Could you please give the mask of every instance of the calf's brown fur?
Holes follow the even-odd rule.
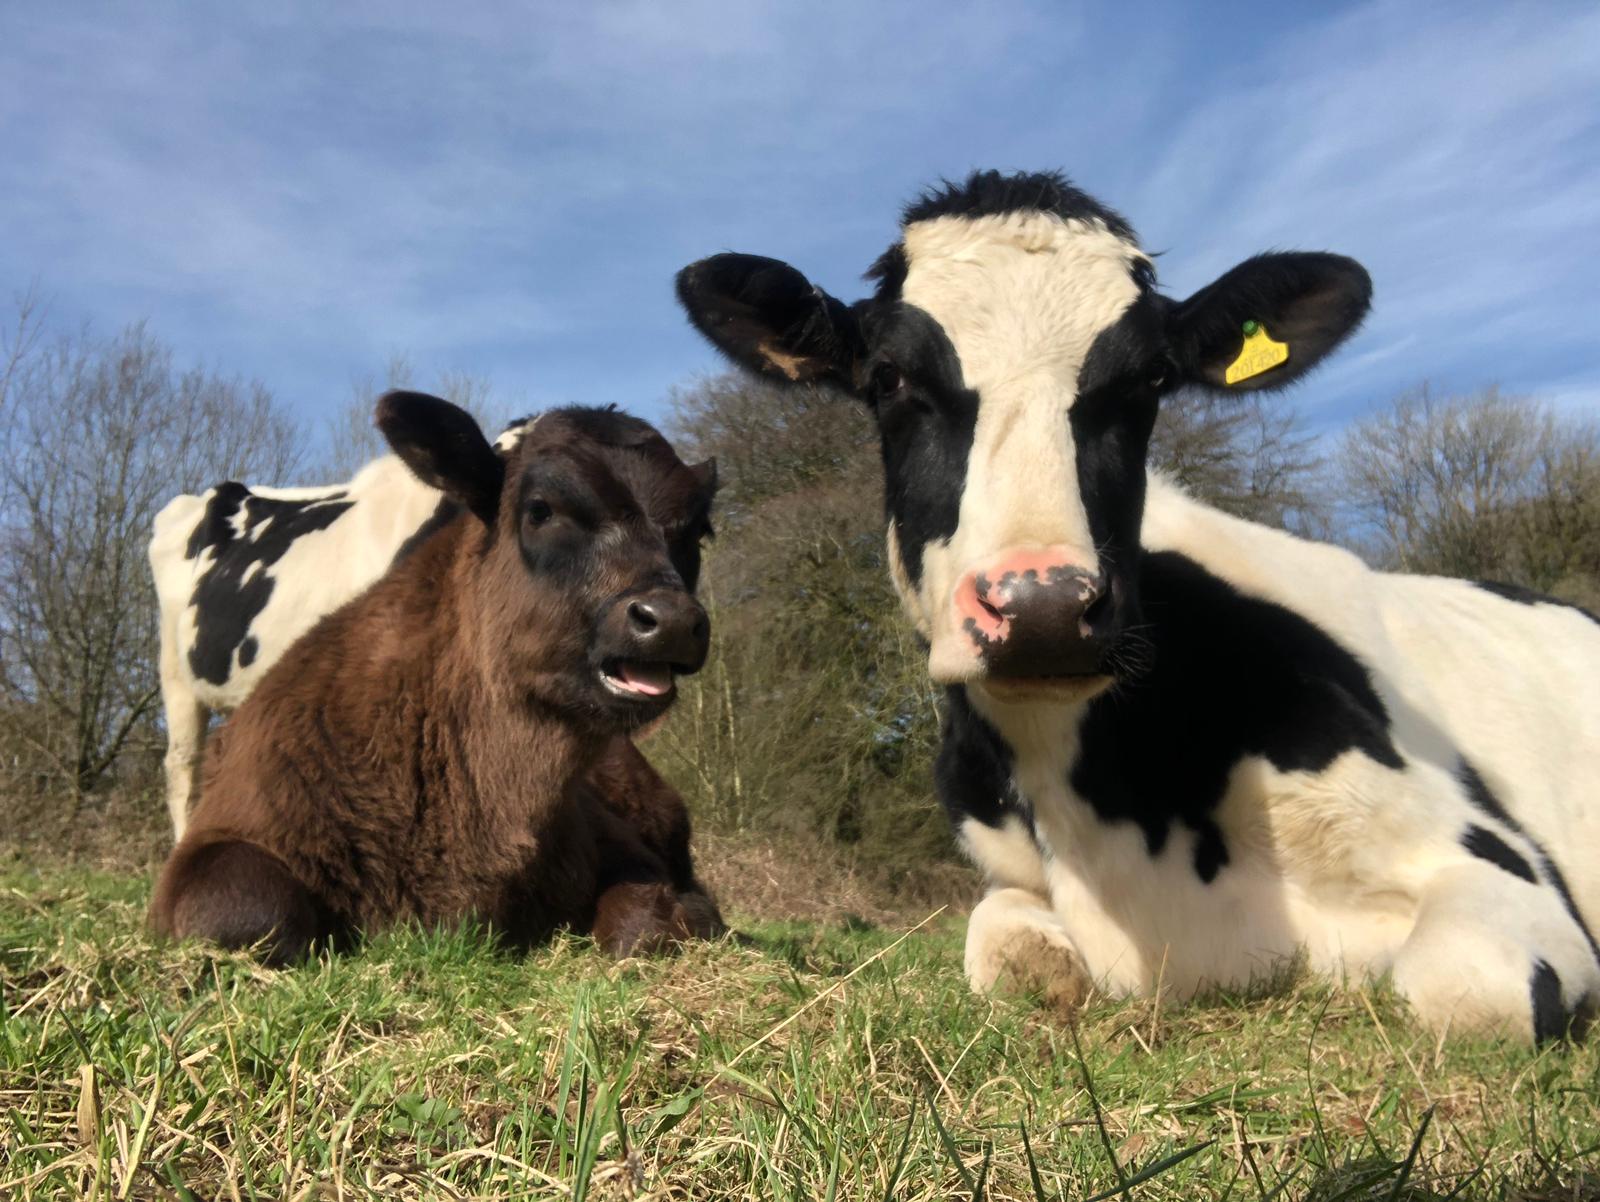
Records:
[[[357,599],[325,618],[287,653],[214,741],[206,763],[201,801],[157,885],[150,918],[159,932],[259,948],[270,962],[289,962],[320,940],[339,944],[407,919],[434,925],[476,916],[516,946],[533,944],[562,926],[589,932],[616,954],[721,932],[720,915],[693,875],[686,809],[625,737],[665,711],[667,670],[694,671],[705,654],[705,622],[632,485],[595,453],[595,430],[555,413],[542,419],[503,464],[466,414],[435,398],[397,392],[379,402],[379,425],[416,474],[461,501],[466,511]]]

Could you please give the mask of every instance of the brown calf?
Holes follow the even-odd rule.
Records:
[[[549,413],[502,462],[469,416],[443,400],[393,392],[378,402],[378,424],[393,448],[420,478],[460,502],[465,511],[360,597],[325,618],[290,649],[228,723],[208,752],[201,800],[158,881],[150,918],[159,933],[260,948],[274,964],[297,959],[316,942],[340,944],[406,919],[433,925],[477,916],[513,945],[531,945],[561,926],[591,932],[615,954],[722,931],[720,915],[693,875],[684,805],[625,738],[668,708],[677,674],[698,670],[707,651],[708,621],[672,563],[641,486],[602,455],[607,431],[592,413]]]

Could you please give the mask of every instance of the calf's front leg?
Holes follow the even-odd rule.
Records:
[[[660,952],[692,939],[713,939],[725,933],[727,929],[713,899],[699,887],[681,888],[671,868],[653,846],[648,845],[633,823],[608,805],[601,805],[592,815],[597,827],[597,864],[599,884],[591,932],[598,943],[609,953],[619,957]]]
[[[164,867],[150,909],[151,924],[158,933],[177,939],[198,937],[228,948],[258,948],[262,961],[275,967],[301,960],[324,932],[316,899],[276,855],[241,839],[198,844],[180,844]]]

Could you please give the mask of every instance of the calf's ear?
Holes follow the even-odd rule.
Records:
[[[500,498],[506,468],[474,419],[465,410],[440,398],[409,391],[389,391],[376,402],[375,423],[392,449],[422,482],[436,488],[463,504],[485,524],[493,525]]]
[[[694,327],[736,364],[778,380],[795,383],[832,383],[850,389],[861,340],[857,320],[846,305],[811,284],[800,272],[782,261],[752,255],[725,253],[702,260],[680,270],[676,282],[677,295]]]
[[[703,495],[709,500],[714,497],[720,486],[717,459],[713,456],[704,461],[689,466],[689,470],[695,478]]]
[[[1360,325],[1370,306],[1372,286],[1367,271],[1353,259],[1326,253],[1272,253],[1247,259],[1189,298],[1173,305],[1168,316],[1168,335],[1180,368],[1189,381],[1223,393],[1281,388],[1293,382],[1321,361]]]

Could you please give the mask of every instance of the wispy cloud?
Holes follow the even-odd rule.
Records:
[[[1304,394],[1323,419],[1350,413],[1424,376],[1590,396],[1600,387],[1600,355],[1591,347],[1600,151],[1600,15],[1584,9],[1368,4],[1306,22],[1261,10],[1230,28],[1176,1],[1081,8],[1028,2],[930,11],[915,3],[771,5],[625,0],[601,5],[541,5],[513,19],[501,8],[415,4],[232,6],[206,15],[171,5],[9,7],[0,23],[0,285],[37,275],[63,308],[110,326],[143,314],[187,353],[257,374],[311,411],[399,347],[423,369],[468,368],[537,399],[617,399],[648,411],[684,374],[716,365],[674,310],[669,278],[684,261],[729,246],[789,257],[841,292],[891,237],[897,206],[920,185],[979,166],[1062,166],[1133,219],[1181,292],[1262,246],[1317,244],[1358,254],[1376,274],[1380,308],[1363,338]]]

